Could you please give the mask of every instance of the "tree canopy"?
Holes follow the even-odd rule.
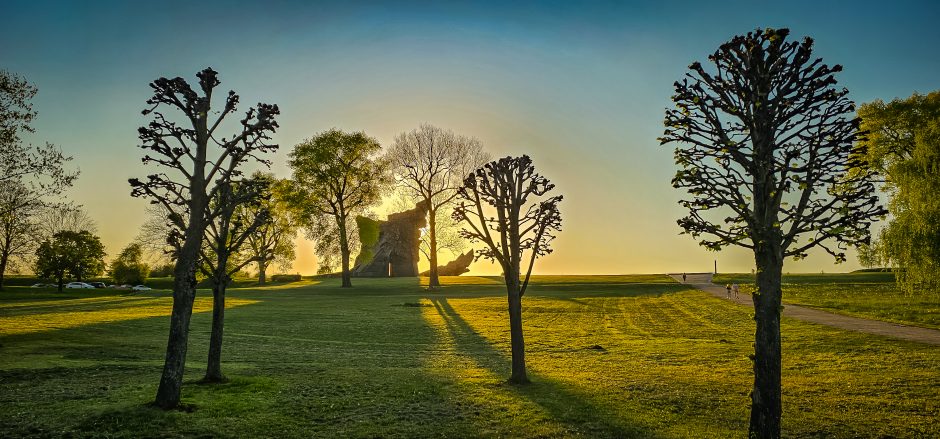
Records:
[[[98,237],[87,231],[63,231],[57,233],[50,239],[43,241],[39,246],[36,252],[36,259],[34,271],[39,277],[53,279],[57,281],[60,292],[65,280],[71,278],[79,282],[102,273],[105,267],[104,258],[106,254],[103,245]]]
[[[901,289],[909,294],[940,293],[940,196],[940,133],[940,90],[925,95],[915,94],[906,99],[896,99],[886,103],[879,100],[860,106],[858,113],[861,118],[861,130],[868,134],[859,143],[865,147],[867,163],[884,176],[884,188],[890,198],[888,205],[891,216],[880,237],[881,241],[878,245],[884,257],[896,265],[896,276]]]

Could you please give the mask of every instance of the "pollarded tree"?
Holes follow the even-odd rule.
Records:
[[[562,199],[561,195],[543,198],[555,187],[548,179],[536,173],[531,159],[527,156],[517,157],[506,157],[486,164],[465,178],[463,186],[457,190],[459,195],[452,217],[468,227],[461,230],[461,235],[472,243],[483,243],[483,248],[476,251],[477,260],[481,257],[498,263],[502,268],[507,289],[512,357],[511,383],[521,384],[529,382],[525,364],[525,347],[522,322],[522,298],[527,288],[535,260],[552,252],[550,244],[555,237],[554,233],[561,230],[561,217],[558,204]]]
[[[908,294],[929,293],[940,294],[940,199],[937,195],[940,191],[940,90],[925,95],[915,94],[905,99],[896,99],[886,103],[880,100],[864,104],[859,109],[861,128],[869,133],[863,141],[868,153],[868,163],[885,177],[884,189],[891,196],[888,205],[892,217],[882,232],[879,246],[884,256],[897,266],[896,274],[899,286]]]
[[[351,287],[350,258],[351,251],[350,232],[355,233],[354,218],[379,201],[391,182],[386,162],[377,156],[381,149],[379,142],[362,132],[347,133],[337,129],[331,129],[306,140],[295,146],[290,155],[289,165],[292,170],[292,181],[289,198],[289,203],[305,229],[310,232],[316,229],[316,225],[328,220],[333,223],[327,236],[333,236],[339,247],[343,287]]]
[[[714,66],[712,72],[696,61],[684,79],[675,83],[674,108],[666,111],[663,144],[676,143],[675,160],[680,169],[673,180],[673,187],[686,189],[691,197],[680,202],[690,213],[677,223],[708,249],[717,250],[732,244],[753,250],[757,271],[757,292],[753,296],[756,322],[753,389],[749,431],[751,437],[775,438],[780,436],[781,394],[781,347],[780,343],[781,275],[785,257],[803,258],[814,247],[822,248],[840,262],[845,259],[845,246],[869,242],[869,223],[885,213],[875,196],[872,172],[848,173],[861,164],[852,159],[859,156],[854,144],[859,135],[859,122],[852,114],[855,105],[847,98],[848,90],[836,88],[835,74],[843,69],[839,65],[829,66],[812,57],[813,40],[788,41],[788,29],[766,29],[735,37],[707,58]]]
[[[393,169],[396,179],[414,200],[428,204],[428,241],[427,256],[430,263],[429,288],[440,286],[438,275],[438,215],[453,204],[465,176],[477,169],[489,160],[489,156],[483,151],[481,143],[475,138],[463,136],[428,124],[423,124],[413,131],[399,134],[387,153],[387,157]]]
[[[36,250],[36,258],[34,271],[39,277],[52,279],[56,281],[59,290],[61,293],[65,279],[70,278],[80,281],[102,273],[105,267],[104,259],[105,255],[104,247],[99,238],[88,231],[63,231],[56,234],[50,239],[43,241]]]
[[[264,224],[270,221],[269,212],[263,208],[263,200],[269,192],[270,181],[263,178],[257,179],[253,178],[232,182],[215,193],[210,205],[209,217],[214,219],[207,226],[200,267],[211,283],[213,295],[213,313],[206,373],[203,382],[224,382],[225,378],[221,370],[221,356],[224,326],[225,294],[232,275],[251,263],[256,261],[254,257],[241,254],[248,238]],[[237,215],[236,211],[241,208],[246,208],[252,215]]]
[[[179,404],[192,308],[195,296],[196,274],[207,224],[214,220],[209,208],[210,200],[242,174],[241,166],[252,159],[267,166],[268,162],[259,155],[275,151],[278,146],[268,142],[278,126],[274,118],[280,113],[277,105],[261,103],[247,110],[242,118],[235,123],[231,137],[223,137],[220,132],[226,117],[237,111],[240,96],[230,90],[221,109],[212,111],[213,93],[220,82],[215,71],[208,68],[198,73],[199,91],[194,90],[184,78],[160,78],[149,84],[154,92],[142,114],[154,116],[147,126],[139,128],[140,147],[148,152],[143,159],[143,163],[157,165],[160,170],[143,181],[135,178],[129,180],[132,187],[132,196],[148,198],[165,209],[171,224],[169,242],[175,250],[176,262],[174,270],[173,303],[169,337],[163,372],[156,396],[156,405],[165,409],[175,408]],[[179,124],[161,112],[161,107],[182,112]]]
[[[266,284],[266,271],[273,262],[283,267],[293,261],[295,257],[295,241],[297,226],[290,214],[286,205],[285,194],[288,189],[289,182],[277,179],[271,174],[257,172],[252,175],[252,179],[267,181],[268,192],[259,203],[250,203],[238,207],[235,214],[245,221],[255,217],[262,211],[266,211],[270,220],[265,222],[255,229],[247,238],[246,245],[244,251],[249,252],[257,265],[259,284]]]

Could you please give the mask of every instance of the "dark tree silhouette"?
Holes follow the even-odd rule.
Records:
[[[278,106],[261,103],[249,109],[237,124],[231,137],[222,137],[217,133],[226,117],[236,111],[240,96],[229,90],[222,110],[212,111],[213,92],[220,83],[214,70],[207,68],[197,74],[201,95],[182,78],[159,78],[150,84],[155,94],[146,102],[150,107],[141,113],[154,116],[149,125],[139,128],[140,147],[148,152],[143,159],[144,163],[162,167],[163,171],[149,175],[145,181],[134,178],[129,180],[134,197],[146,197],[165,208],[173,227],[169,240],[176,250],[171,321],[164,368],[154,404],[165,409],[176,408],[179,403],[196,282],[196,272],[207,224],[213,220],[208,202],[241,174],[240,166],[252,159],[268,165],[258,154],[276,151],[277,145],[269,144],[270,136],[278,127],[274,118],[279,114]],[[184,117],[179,125],[158,110],[162,107],[180,111]]]
[[[522,322],[522,298],[527,288],[536,258],[552,253],[550,243],[555,237],[553,233],[561,230],[561,216],[557,205],[562,199],[561,194],[540,200],[530,200],[531,197],[543,197],[555,187],[548,179],[536,173],[531,159],[527,156],[517,157],[507,157],[488,163],[468,176],[458,191],[458,200],[453,213],[453,219],[464,222],[469,227],[461,230],[461,235],[472,243],[481,242],[485,246],[476,252],[477,260],[481,257],[499,263],[502,268],[508,293],[508,309],[510,318],[512,361],[511,383],[522,384],[529,382],[525,365],[525,347]],[[526,259],[525,275],[521,276],[523,265]],[[524,252],[528,250],[530,255],[525,259]]]
[[[33,271],[40,277],[54,279],[60,292],[62,291],[65,279],[69,277],[80,282],[91,276],[95,276],[103,272],[105,267],[104,259],[106,255],[103,245],[98,237],[88,231],[60,231],[39,245],[36,251],[36,259]]]
[[[396,179],[413,201],[424,202],[428,207],[427,248],[425,253],[430,263],[428,286],[432,289],[439,286],[438,267],[439,215],[452,205],[464,177],[490,160],[477,139],[460,135],[428,124],[422,124],[418,129],[398,135],[386,155],[396,175]]]
[[[236,209],[235,215],[242,218],[242,221],[249,221],[256,216],[263,210],[270,216],[270,220],[265,222],[248,236],[246,251],[250,251],[258,270],[258,283],[264,285],[267,280],[267,270],[272,263],[282,266],[286,266],[295,260],[295,240],[298,226],[291,216],[285,198],[286,193],[289,189],[289,181],[276,179],[272,174],[257,172],[252,175],[252,179],[265,181],[270,189],[261,202],[243,205]]]
[[[225,294],[232,275],[257,259],[250,257],[243,257],[239,254],[249,237],[270,220],[270,216],[267,210],[263,208],[263,200],[269,193],[269,182],[262,179],[248,179],[227,184],[215,193],[211,203],[208,217],[214,219],[207,224],[200,267],[211,283],[213,295],[213,311],[207,367],[204,382],[224,382],[225,378],[221,370],[221,359],[225,305]],[[250,218],[236,215],[235,211],[241,207],[247,207],[254,213]]]
[[[786,257],[803,258],[811,248],[820,247],[842,262],[846,246],[869,242],[869,223],[885,213],[874,193],[873,172],[848,173],[860,165],[855,158],[863,156],[853,144],[859,138],[859,120],[851,116],[856,106],[847,98],[848,90],[835,88],[835,74],[843,69],[839,65],[829,66],[811,57],[813,40],[807,37],[801,42],[788,42],[788,29],[766,29],[735,37],[707,58],[716,68],[712,74],[696,61],[683,80],[675,83],[675,109],[666,110],[663,144],[676,143],[675,160],[680,169],[672,181],[674,187],[686,189],[691,197],[680,202],[691,213],[677,222],[684,231],[699,239],[700,244],[714,251],[733,244],[753,250],[757,271],[757,291],[753,298],[756,325],[752,405],[749,430],[751,437],[775,438],[780,436],[781,396],[781,356],[780,329],[782,265]]]

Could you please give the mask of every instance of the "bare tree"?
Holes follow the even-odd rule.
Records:
[[[239,167],[251,159],[268,165],[258,154],[276,151],[277,145],[269,144],[270,136],[278,126],[274,118],[279,114],[278,106],[260,103],[246,112],[231,137],[221,137],[217,131],[227,116],[236,111],[240,96],[230,90],[221,110],[212,111],[213,92],[220,83],[214,70],[207,68],[197,74],[201,95],[182,78],[159,78],[150,84],[155,94],[146,102],[150,107],[142,113],[154,116],[150,124],[139,129],[141,148],[148,152],[142,162],[160,166],[163,171],[149,175],[144,182],[136,178],[129,179],[134,197],[145,197],[165,208],[174,227],[169,240],[177,250],[174,276],[172,313],[165,363],[155,403],[163,409],[176,408],[179,403],[196,282],[196,273],[207,225],[214,220],[209,207],[210,200],[243,173]],[[180,125],[158,110],[163,107],[180,111],[184,117]]]
[[[80,205],[53,205],[45,207],[39,216],[37,223],[40,235],[45,238],[49,238],[61,231],[73,231],[78,232],[84,230],[94,233],[98,232],[96,223]]]
[[[397,180],[407,191],[415,201],[428,203],[428,245],[427,254],[430,264],[429,287],[433,288],[440,285],[438,274],[438,233],[439,213],[446,213],[446,209],[452,206],[465,176],[477,169],[489,160],[489,156],[483,151],[481,143],[475,138],[463,136],[428,124],[423,124],[413,131],[399,134],[387,154],[388,159],[392,165]]]
[[[663,144],[676,143],[675,160],[680,169],[672,181],[674,187],[686,189],[691,197],[680,202],[690,213],[678,221],[679,226],[709,249],[717,250],[732,244],[753,250],[757,271],[757,293],[753,295],[756,326],[753,363],[754,379],[749,437],[775,438],[780,436],[781,394],[781,360],[780,327],[782,266],[786,257],[803,258],[812,247],[822,248],[840,262],[845,260],[845,247],[869,242],[869,223],[885,213],[874,193],[873,172],[848,173],[861,165],[852,158],[864,156],[853,146],[859,135],[859,120],[853,117],[854,105],[847,97],[848,90],[835,88],[835,74],[843,69],[839,65],[829,66],[812,57],[813,40],[807,37],[801,42],[787,42],[788,29],[766,29],[735,37],[707,58],[714,64],[714,72],[709,72],[698,62],[692,63],[684,80],[675,83],[674,108],[666,111]]]
[[[512,372],[509,382],[520,384],[529,382],[525,365],[525,347],[523,335],[521,300],[528,286],[535,260],[552,252],[550,244],[555,237],[554,233],[561,230],[561,216],[557,205],[562,199],[561,195],[535,200],[529,198],[546,196],[555,186],[547,179],[536,173],[531,159],[525,155],[521,157],[506,157],[486,164],[466,178],[462,187],[458,189],[459,198],[454,209],[453,218],[469,226],[460,233],[472,243],[482,242],[485,246],[476,252],[477,260],[481,257],[499,263],[503,270],[508,296],[512,358]],[[528,258],[523,255],[525,251],[529,252]]]
[[[225,378],[221,370],[221,357],[224,326],[225,294],[232,275],[251,263],[257,261],[255,257],[240,254],[248,239],[263,225],[271,220],[269,212],[263,207],[263,199],[269,192],[269,181],[262,178],[243,180],[230,183],[216,191],[210,205],[208,217],[214,219],[208,223],[201,257],[203,262],[200,266],[211,283],[213,295],[213,313],[206,373],[203,382],[224,382]],[[252,212],[252,216],[240,216],[235,213],[240,208],[245,208]]]

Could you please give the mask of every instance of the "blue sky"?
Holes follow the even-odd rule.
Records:
[[[658,146],[664,109],[669,103],[672,82],[683,75],[689,62],[703,60],[724,41],[757,27],[790,27],[794,37],[813,36],[817,55],[846,68],[839,78],[856,102],[903,97],[937,88],[940,7],[934,2],[844,2],[819,0],[776,2],[481,2],[331,3],[278,1],[256,2],[78,2],[4,1],[0,30],[0,67],[24,75],[41,89],[34,105],[40,114],[32,141],[52,141],[74,156],[83,173],[72,194],[95,218],[110,253],[115,254],[134,237],[146,202],[129,198],[126,178],[147,174],[140,163],[135,129],[148,121],[139,114],[149,94],[148,82],[160,76],[192,77],[207,65],[219,70],[224,87],[242,95],[242,107],[260,101],[280,104],[282,112],[274,172],[287,177],[286,155],[292,145],[327,128],[361,129],[388,145],[395,134],[428,122],[480,138],[493,156],[528,154],[566,197],[561,209],[566,222],[553,254],[537,265],[537,273],[617,273],[707,270],[716,256],[722,270],[750,271],[753,258],[745,251],[705,252],[689,236],[678,236],[679,193],[668,185],[674,170],[671,149]],[[786,265],[788,271],[831,271],[857,268],[855,261],[835,267],[824,254]],[[315,270],[308,245],[303,244],[297,268],[305,273]]]

